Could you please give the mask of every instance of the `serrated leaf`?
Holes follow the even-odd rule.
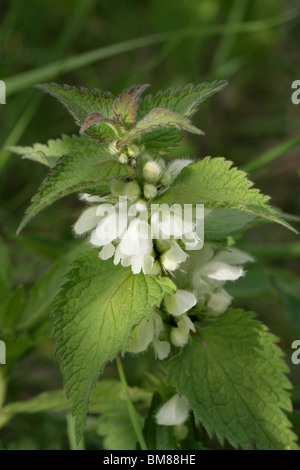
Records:
[[[65,377],[67,396],[73,399],[73,413],[77,416],[76,423],[76,433],[79,442],[82,433],[88,406],[89,393],[107,362],[112,361],[118,353],[126,349],[132,328],[144,318],[150,315],[154,306],[158,306],[166,294],[174,291],[175,287],[170,279],[142,275],[133,275],[130,269],[119,266],[114,266],[112,261],[100,262],[96,249],[86,253],[75,262],[72,269],[67,276],[67,281],[57,299],[57,303],[54,313],[54,336],[57,341],[57,353],[62,355],[61,369]]]
[[[95,111],[87,116],[85,120],[80,129],[80,133],[82,134],[84,133],[92,137],[102,143],[107,142],[111,140],[116,137],[116,133],[115,133],[113,125],[114,121],[105,117],[99,112]]]
[[[275,209],[268,205],[269,197],[262,194],[259,190],[252,187],[253,183],[247,179],[247,174],[232,166],[232,162],[219,157],[217,158],[206,157],[202,160],[192,163],[184,168],[170,186],[156,201],[158,203],[166,203],[170,205],[174,203],[191,204],[204,204],[206,208],[215,209],[224,208],[247,212],[267,220],[279,223],[297,233],[295,229],[284,220],[280,218]]]
[[[147,95],[142,101],[138,110],[138,119],[142,118],[153,108],[166,108],[185,117],[191,117],[197,110],[200,104],[206,100],[207,98],[224,89],[227,85],[227,81],[215,81],[211,83],[203,83],[196,86],[192,84],[182,87],[169,89],[164,92],[160,91],[155,96]]]
[[[84,135],[80,136],[75,135],[71,136],[63,135],[61,139],[51,139],[45,144],[36,143],[32,146],[21,147],[21,146],[9,147],[9,150],[17,154],[22,155],[23,158],[36,161],[49,167],[53,167],[61,156],[68,154],[72,151],[84,148],[89,148],[98,149],[99,145],[98,143]]]
[[[116,100],[113,107],[113,113],[117,120],[120,120],[122,124],[126,127],[133,124],[136,119],[136,115],[138,107],[138,103],[140,95],[151,85],[145,84],[141,85],[133,86],[129,89],[124,90],[121,94]]]
[[[75,119],[76,123],[81,126],[90,113],[97,111],[104,115],[107,118],[112,118],[112,110],[115,97],[109,92],[104,93],[98,89],[88,89],[84,87],[75,87],[64,84],[63,86],[55,83],[50,84],[37,84],[35,87],[48,93],[58,99]]]
[[[57,200],[68,195],[79,191],[86,190],[93,186],[98,185],[103,182],[108,182],[118,178],[127,178],[132,177],[136,174],[134,169],[115,160],[109,160],[110,157],[106,148],[99,145],[97,150],[87,149],[83,149],[72,152],[60,158],[57,163],[43,183],[38,192],[32,199],[31,203],[18,229],[18,234],[34,216]]]
[[[169,150],[174,147],[178,146],[184,135],[183,131],[174,126],[172,127],[160,127],[143,134],[140,137],[139,145],[151,152],[161,154],[165,154]]]
[[[121,141],[122,143],[126,143],[131,140],[136,139],[141,135],[145,133],[153,131],[157,128],[164,127],[172,127],[174,126],[179,129],[188,131],[198,135],[203,133],[199,129],[192,125],[189,119],[185,118],[180,115],[173,112],[167,109],[155,108],[150,111],[147,115],[140,120],[133,126],[130,129],[124,136]]]
[[[251,213],[228,209],[214,209],[205,216],[205,238],[206,242],[215,243],[219,243],[227,245],[232,236],[236,240],[240,237],[243,231],[251,227],[262,223],[260,219]]]
[[[200,329],[180,354],[170,360],[168,364],[169,378],[179,393],[185,395],[195,415],[196,421],[204,426],[210,435],[214,432],[222,443],[226,439],[235,447],[246,449],[257,448],[267,450],[285,449],[294,446],[295,437],[284,411],[291,411],[291,403],[288,391],[292,386],[284,374],[289,371],[282,357],[282,353],[275,343],[277,339],[270,333],[264,325],[253,319],[253,314],[238,310],[230,309],[207,328]]]

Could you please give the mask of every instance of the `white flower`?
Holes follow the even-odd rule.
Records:
[[[97,224],[100,219],[100,217],[96,215],[97,211],[97,206],[92,206],[85,210],[81,215],[77,221],[74,226],[74,230],[77,235],[81,235],[93,229]]]
[[[211,310],[213,310],[215,314],[219,315],[225,312],[231,303],[232,299],[230,295],[225,289],[221,288],[216,291],[216,292],[212,293],[208,302],[207,305]]]
[[[182,250],[178,243],[174,240],[172,240],[171,244],[172,244],[171,248],[167,251],[162,254],[161,257],[161,261],[166,270],[170,271],[174,271],[179,267],[180,263],[185,262],[189,256],[184,250]]]
[[[181,425],[187,420],[188,416],[188,403],[185,397],[176,394],[160,408],[156,415],[156,420],[159,425],[172,426]]]
[[[92,232],[90,241],[93,245],[98,246],[103,246],[108,244],[115,240],[121,236],[125,230],[127,226],[127,214],[122,214],[124,213],[118,211],[118,207],[107,204],[103,204],[97,207],[96,215],[102,217],[100,221],[94,231]],[[105,212],[107,215],[104,216]]]
[[[114,261],[114,264],[118,264],[121,261],[122,266],[127,266],[131,265],[133,273],[138,274],[142,269],[145,274],[150,274],[153,268],[154,258],[152,255],[153,248],[152,241],[149,236],[150,227],[146,221],[137,218],[130,222],[128,228],[124,233],[119,244],[116,249]]]
[[[154,325],[154,329],[153,346],[156,357],[160,360],[163,360],[167,358],[170,352],[171,346],[169,342],[164,340],[159,340],[160,336],[164,333],[164,327],[162,319],[159,313],[154,312],[152,315],[153,317]]]
[[[197,300],[194,294],[185,290],[178,289],[175,294],[170,295],[165,298],[165,306],[168,312],[174,316],[179,316],[183,314],[189,310],[194,307],[197,302]]]

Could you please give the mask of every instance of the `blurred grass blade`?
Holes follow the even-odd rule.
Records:
[[[5,79],[7,96],[17,92],[27,87],[42,81],[51,79],[51,77],[83,67],[93,63],[122,53],[165,42],[171,40],[182,39],[188,37],[197,37],[222,34],[229,35],[233,35],[245,33],[252,33],[274,27],[278,26],[294,18],[296,14],[287,14],[261,20],[229,25],[214,25],[196,29],[192,28],[185,29],[136,38],[119,43],[99,48],[74,56],[69,57],[34,69]]]
[[[279,158],[283,156],[290,150],[299,145],[300,145],[300,134],[287,140],[272,148],[253,160],[248,163],[241,168],[245,171],[250,172],[255,171],[260,169],[271,163]]]

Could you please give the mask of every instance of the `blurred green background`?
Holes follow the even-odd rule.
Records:
[[[56,101],[31,87],[35,84],[54,81],[111,91],[115,95],[133,84],[151,83],[151,93],[171,87],[224,78],[229,81],[228,89],[203,104],[194,121],[206,134],[202,137],[189,137],[181,147],[174,150],[172,154],[200,158],[207,155],[224,156],[249,173],[250,177],[261,190],[272,197],[272,204],[295,216],[300,213],[300,106],[291,104],[292,82],[300,78],[300,9],[298,1],[265,0],[77,0],[1,0],[0,11],[0,79],[5,81],[7,88],[7,102],[0,106],[0,272],[7,279],[8,291],[2,290],[3,300],[20,284],[25,285],[25,299],[36,281],[41,278],[42,285],[38,313],[33,312],[34,321],[30,327],[16,332],[11,324],[9,332],[15,340],[22,337],[24,341],[7,367],[10,376],[6,401],[25,400],[45,390],[61,388],[62,381],[53,352],[48,318],[50,297],[56,292],[63,272],[59,266],[63,256],[75,247],[71,227],[84,206],[75,198],[67,198],[39,215],[19,237],[14,234],[30,199],[47,173],[45,168],[11,154],[6,148],[10,145],[30,145],[66,134],[79,133],[72,119]],[[236,298],[235,305],[257,312],[259,317],[280,339],[280,344],[285,351],[295,389],[295,407],[300,409],[300,366],[293,366],[290,359],[292,341],[300,338],[300,243],[298,237],[282,228],[268,224],[249,231],[238,246],[254,255],[258,262],[249,269],[248,275],[229,289]],[[5,448],[68,448],[68,441],[65,421],[60,415],[38,413],[33,415],[15,417],[0,433],[1,445]],[[140,371],[148,359],[144,358],[137,370],[128,359],[127,373],[130,384],[140,384]],[[91,434],[88,438],[89,448],[101,448],[102,441]],[[43,275],[54,264],[56,273],[47,281]],[[43,331],[45,341],[34,341],[37,328]],[[292,418],[299,433],[299,413],[295,412]],[[114,366],[108,368],[106,375],[115,376]]]

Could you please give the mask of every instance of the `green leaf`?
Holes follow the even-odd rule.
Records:
[[[81,126],[89,114],[96,111],[99,112],[108,118],[112,118],[112,110],[115,97],[109,92],[105,93],[97,89],[89,89],[82,87],[73,87],[65,84],[61,85],[54,83],[49,84],[39,84],[34,87],[41,89],[58,99],[66,108],[75,119],[76,123]]]
[[[269,197],[261,194],[259,190],[252,187],[253,183],[247,179],[247,174],[232,166],[233,163],[222,158],[215,158],[207,157],[202,160],[192,163],[184,168],[167,190],[155,201],[158,203],[166,203],[170,205],[174,203],[191,204],[204,204],[206,208],[215,209],[223,208],[236,210],[249,213],[270,221],[279,223],[297,233],[297,231],[283,219],[279,217],[275,209],[268,205]]]
[[[172,127],[160,127],[143,134],[140,137],[139,145],[140,145],[150,152],[162,154],[166,153],[170,149],[176,146],[178,146],[184,135],[183,131],[174,126]]]
[[[148,450],[177,450],[181,448],[177,443],[175,439],[173,431],[173,427],[169,426],[164,426],[157,424],[155,416],[158,410],[163,404],[161,396],[157,392],[153,396],[150,408],[147,416],[143,430],[143,434],[145,438]]]
[[[99,112],[95,111],[87,116],[85,120],[80,129],[80,133],[82,134],[84,133],[88,135],[102,143],[107,142],[117,137],[114,128],[114,121],[105,117]]]
[[[191,117],[197,110],[200,104],[208,98],[218,92],[223,90],[227,86],[227,82],[223,80],[224,81],[215,81],[211,83],[203,83],[196,86],[191,84],[184,87],[172,88],[164,92],[160,91],[155,96],[147,95],[142,101],[138,110],[138,119],[143,118],[152,108],[166,108],[185,117]]]
[[[98,419],[97,434],[103,438],[103,443],[106,450],[135,450],[137,440],[134,428],[131,420],[126,402],[118,400],[108,406],[103,414]],[[143,422],[142,418],[139,416],[142,426]]]
[[[63,135],[61,139],[52,139],[47,142],[47,144],[43,144],[37,143],[32,146],[23,147],[21,146],[9,147],[9,150],[17,154],[22,155],[23,158],[36,161],[49,167],[53,167],[61,156],[68,154],[72,151],[87,148],[99,149],[99,144],[85,135],[79,136],[74,135],[72,136]]]
[[[126,349],[132,328],[146,317],[150,315],[154,307],[159,305],[166,294],[174,291],[175,287],[170,279],[142,275],[133,275],[130,269],[126,269],[121,266],[114,266],[111,261],[101,262],[96,250],[92,250],[74,262],[74,268],[67,274],[68,279],[57,299],[57,305],[54,312],[54,336],[57,341],[57,352],[62,355],[62,362],[61,369],[65,377],[67,396],[73,399],[73,413],[77,416],[76,425],[76,434],[79,442],[83,430],[86,414],[88,410],[88,399],[90,391],[108,361],[112,361],[118,354]]]
[[[227,439],[231,445],[245,449],[257,448],[267,450],[283,449],[295,446],[295,434],[290,430],[291,425],[284,412],[292,410],[289,394],[286,390],[292,387],[285,374],[289,370],[282,358],[282,351],[274,344],[277,340],[264,325],[253,319],[253,313],[230,309],[207,328],[200,329],[180,354],[170,360],[168,364],[169,379],[179,393],[185,395],[195,415],[196,421],[204,426],[211,436],[214,431],[221,442]]]
[[[38,192],[32,199],[31,203],[18,229],[18,234],[34,216],[57,200],[70,194],[84,190],[104,182],[109,182],[117,178],[125,178],[132,177],[136,174],[134,169],[115,160],[109,160],[109,154],[105,147],[98,146],[98,150],[88,149],[84,149],[72,152],[60,158],[57,163],[43,183]]]
[[[234,237],[235,240],[240,237],[241,233],[245,230],[262,222],[261,220],[254,215],[247,212],[242,212],[237,210],[225,209],[214,209],[205,216],[205,238],[206,242],[226,244],[228,243],[230,237]]]
[[[130,129],[122,138],[121,143],[127,143],[131,140],[136,139],[142,134],[150,132],[156,128],[163,127],[167,127],[174,126],[179,129],[188,131],[197,134],[202,134],[202,131],[201,131],[191,124],[190,120],[186,118],[167,109],[157,108],[153,109],[133,126]]]
[[[138,106],[140,95],[151,85],[145,84],[143,85],[134,86],[129,89],[123,91],[122,93],[116,100],[113,107],[113,113],[116,118],[126,127],[135,123]]]

